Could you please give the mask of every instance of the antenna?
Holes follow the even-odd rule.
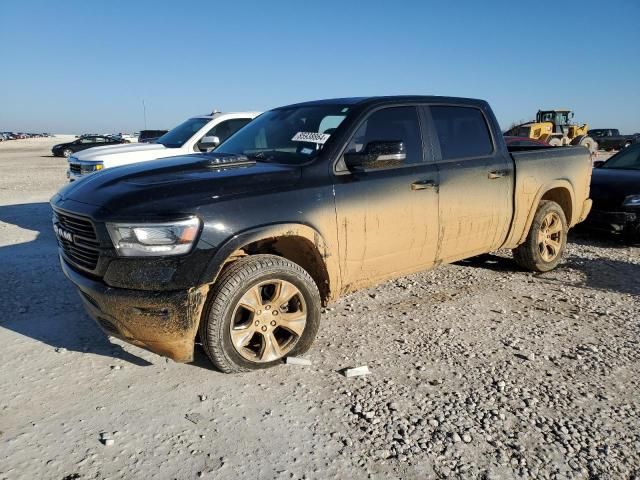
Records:
[[[147,122],[146,111],[146,107],[144,99],[142,99],[143,112],[144,120],[144,125],[145,131],[147,128]]]

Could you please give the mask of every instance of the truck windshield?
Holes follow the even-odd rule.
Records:
[[[185,142],[191,138],[194,134],[208,123],[211,120],[207,118],[200,118],[196,117],[187,120],[163,135],[154,142],[155,143],[161,144],[168,148],[179,148],[183,146]]]
[[[260,161],[291,164],[298,164],[305,163],[317,156],[331,135],[347,116],[350,108],[344,105],[317,105],[273,110],[261,115],[220,145],[215,151],[223,153],[245,155]]]

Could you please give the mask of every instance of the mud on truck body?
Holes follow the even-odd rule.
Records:
[[[568,229],[584,219],[589,211],[590,156],[585,147],[508,151],[490,106],[482,100],[440,97],[407,96],[334,99],[291,105],[266,112],[224,142],[213,152],[166,159],[99,172],[65,187],[51,199],[62,269],[78,290],[88,312],[107,333],[183,363],[191,360],[197,335],[214,364],[225,373],[273,366],[287,356],[307,352],[319,328],[322,305],[348,293],[389,279],[502,248],[512,249],[518,266],[540,272],[554,268],[562,259]]]

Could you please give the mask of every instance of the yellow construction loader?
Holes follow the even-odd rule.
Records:
[[[570,121],[574,115],[572,111],[568,110],[549,110],[545,111],[539,110],[536,115],[536,120],[519,125],[510,129],[505,135],[525,137],[544,141],[554,146],[578,145],[582,145],[588,148],[593,155],[598,151],[598,145],[596,141],[587,135],[588,128],[588,124],[578,125]]]

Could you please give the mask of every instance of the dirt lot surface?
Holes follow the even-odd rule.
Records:
[[[47,199],[65,182],[66,160],[48,156],[55,138],[0,143],[0,409],[0,479],[280,478],[285,479],[435,478],[494,479],[529,478],[639,479],[640,469],[640,249],[589,234],[572,235],[566,260],[554,273],[536,275],[518,270],[504,251],[394,281],[346,297],[325,311],[319,336],[308,356],[313,366],[283,365],[268,371],[228,376],[214,371],[199,348],[195,364],[177,364],[119,341],[110,341],[83,312],[79,298],[60,271]],[[341,369],[368,364],[371,375],[345,379]]]

